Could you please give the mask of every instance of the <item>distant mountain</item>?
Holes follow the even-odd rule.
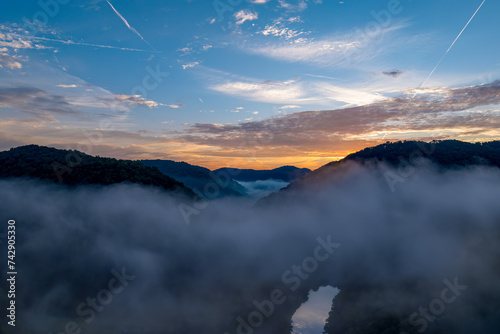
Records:
[[[242,196],[246,195],[246,189],[238,183],[231,179],[228,180],[219,176],[206,168],[189,164],[185,162],[177,162],[169,160],[139,160],[144,165],[158,168],[160,172],[183,183],[196,192],[200,196],[211,199],[229,196]]]
[[[230,175],[232,175],[234,179],[238,181],[251,182],[262,180],[267,180],[271,179],[284,181],[287,182],[292,182],[305,176],[309,174],[312,170],[305,168],[299,168],[292,166],[285,166],[270,170],[237,169],[235,168],[221,168],[214,171],[215,173],[219,173],[226,172]]]
[[[189,198],[197,198],[193,191],[174,179],[163,174],[156,168],[146,166],[138,162],[110,158],[94,157],[75,150],[64,150],[35,145],[27,145],[0,152],[0,178],[34,178],[72,186],[81,185],[107,185],[125,182],[155,187],[170,192],[183,195]]]
[[[471,143],[454,140],[444,140],[427,143],[420,141],[407,141],[389,142],[348,155],[342,160],[331,162],[315,170],[276,193],[272,194],[260,202],[269,204],[289,196],[311,186],[328,184],[347,171],[353,162],[363,165],[371,165],[381,162],[393,167],[416,168],[424,161],[428,161],[443,169],[458,169],[470,166],[480,166],[500,167],[500,141],[496,141],[481,143]]]

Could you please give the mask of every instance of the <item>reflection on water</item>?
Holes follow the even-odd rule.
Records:
[[[338,293],[339,289],[328,286],[329,287],[321,287],[317,292],[311,291],[309,293],[309,299],[297,310],[292,319],[293,323],[293,334],[322,334],[326,319],[331,308],[333,298]]]

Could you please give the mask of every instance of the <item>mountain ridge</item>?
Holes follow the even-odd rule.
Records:
[[[415,168],[422,164],[425,160],[434,164],[442,169],[458,169],[470,166],[479,166],[500,167],[500,141],[470,143],[457,140],[436,140],[431,142],[417,141],[405,141],[389,142],[364,149],[348,155],[343,159],[325,164],[307,175],[291,183],[277,193],[273,193],[259,202],[260,204],[277,201],[280,196],[285,197],[312,185],[328,183],[336,174],[344,172],[343,167],[355,163],[363,165],[370,165],[383,163],[391,167],[397,168],[403,166],[407,168]]]
[[[233,176],[234,179],[239,181],[252,182],[260,180],[265,180],[272,179],[279,180],[287,182],[291,182],[304,176],[310,173],[312,171],[307,168],[300,168],[293,166],[286,165],[273,169],[268,170],[242,169],[227,167],[225,167],[214,170],[215,173],[219,173],[226,172]]]
[[[64,150],[50,147],[35,145],[25,145],[0,152],[0,178],[17,178],[21,177],[38,179],[70,186],[87,185],[108,185],[120,183],[130,183],[151,186],[189,198],[197,198],[194,192],[182,183],[161,173],[158,169],[146,166],[135,161],[91,156],[77,150]]]
[[[207,168],[191,164],[183,161],[181,162],[170,160],[154,159],[156,160],[137,160],[141,163],[147,166],[158,168],[159,171],[168,176],[183,183],[198,194],[199,196],[206,197],[205,190],[211,183],[222,184],[218,176]],[[216,198],[228,196],[236,196],[238,197],[246,195],[246,189],[232,179],[226,181],[225,187],[218,186],[219,194]]]

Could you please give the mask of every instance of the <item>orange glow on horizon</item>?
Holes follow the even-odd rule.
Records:
[[[306,168],[314,170],[330,162],[340,160],[344,157],[314,157],[296,156],[298,157],[258,158],[252,160],[245,158],[225,158],[215,157],[211,158],[205,157],[201,158],[183,159],[181,160],[190,164],[204,167],[213,170],[225,167],[242,169],[269,170],[284,166],[294,166],[298,168]]]

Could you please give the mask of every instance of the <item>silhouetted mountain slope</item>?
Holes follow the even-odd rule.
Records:
[[[446,140],[442,141],[436,141],[429,143],[414,141],[401,141],[392,143],[388,143],[365,149],[347,156],[344,160],[352,160],[362,162],[371,159],[378,159],[394,166],[406,163],[400,159],[406,160],[424,157],[432,162],[444,167],[449,167],[453,168],[474,165],[487,165],[500,167],[500,142],[496,141],[481,143],[473,143],[463,142],[456,140]]]
[[[75,150],[64,150],[34,145],[27,145],[0,152],[0,178],[11,178],[20,177],[35,178],[70,185],[86,185],[90,184],[107,185],[124,182],[133,183],[156,187],[192,198],[196,197],[192,190],[170,177],[164,175],[158,169],[145,166],[138,162],[108,158],[94,157]]]
[[[219,193],[216,197],[235,196],[241,196],[246,194],[246,189],[242,186],[233,180],[220,180],[217,175],[206,168],[189,164],[185,162],[177,162],[169,160],[141,160],[140,162],[147,166],[157,167],[162,173],[179,181],[195,191],[199,196],[207,197],[205,187],[209,187],[210,183],[214,183],[218,185]]]
[[[267,179],[281,180],[287,182],[292,182],[298,179],[303,177],[311,172],[311,170],[306,168],[299,168],[292,166],[284,166],[271,170],[259,170],[247,169],[225,168],[221,168],[214,171],[216,173],[226,172],[233,176],[234,179],[240,181],[251,182],[261,180],[269,180]]]
[[[405,174],[427,162],[431,162],[441,169],[458,169],[471,166],[480,166],[500,167],[500,141],[496,141],[481,143],[471,143],[454,140],[445,140],[443,141],[434,141],[429,143],[418,141],[407,141],[389,142],[351,154],[339,161],[330,162],[300,179],[292,183],[278,193],[273,194],[261,200],[260,204],[271,204],[284,198],[292,196],[303,189],[329,184],[344,175],[354,163],[365,165],[373,165],[379,163],[383,163],[389,166],[400,168],[401,175],[393,175],[389,177],[406,177]]]
[[[477,275],[480,270],[466,270],[458,276],[445,277],[438,275],[429,281],[417,272],[405,278],[386,279],[375,283],[362,275],[355,275],[359,262],[349,267],[349,276],[345,277],[342,284],[329,283],[341,290],[335,298],[324,330],[324,334],[377,334],[426,333],[439,334],[465,332],[499,333],[500,290],[494,280],[500,276],[499,252],[495,246],[498,242],[498,224],[490,230],[469,227],[481,219],[474,216],[457,216],[453,222],[445,227],[437,228],[443,222],[439,216],[429,218],[417,216],[413,223],[421,224],[428,223],[444,233],[460,235],[464,252],[477,252],[479,258],[492,258],[481,283],[469,284],[478,281]],[[297,203],[308,206],[330,192],[324,189],[344,189],[345,198],[323,199],[329,201],[350,203],[351,189],[345,187],[359,169],[369,172],[377,182],[371,185],[386,190],[387,198],[393,200],[412,191],[405,188],[408,183],[415,183],[432,173],[438,181],[443,174],[443,188],[453,186],[446,177],[449,173],[474,167],[500,167],[500,142],[470,143],[453,140],[426,142],[413,141],[386,143],[351,154],[342,160],[330,163],[316,170],[277,193],[262,200],[259,204],[273,210],[281,206],[293,207]],[[411,218],[408,212],[400,217],[390,205],[386,211],[388,221],[394,220],[394,231],[405,227]],[[394,257],[394,263],[388,270],[396,272],[401,265],[397,260],[399,253],[377,257],[377,261]],[[374,203],[365,200],[359,203],[359,211],[363,212]],[[426,255],[428,245],[423,241],[420,252]],[[422,188],[417,198],[425,198],[428,194]],[[417,236],[421,232],[419,227],[409,234]],[[453,202],[451,198],[443,198],[441,204]],[[467,291],[457,291],[457,287],[467,286]],[[446,250],[437,248],[434,257]],[[379,252],[384,246],[380,246],[372,252]],[[466,265],[474,268],[473,260]],[[383,224],[385,220],[378,220],[376,224]],[[482,251],[488,247],[496,251]],[[455,214],[444,209],[447,215]],[[359,235],[364,235],[366,231],[360,230]],[[399,192],[390,191],[398,188]],[[468,238],[476,240],[472,243]]]

